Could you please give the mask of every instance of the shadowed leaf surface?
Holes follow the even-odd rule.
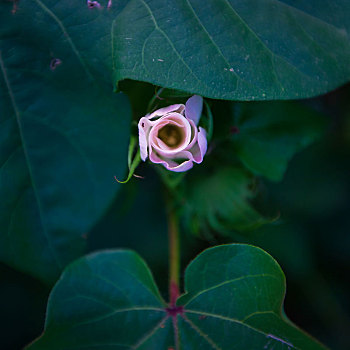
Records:
[[[234,144],[234,148],[232,152],[236,153],[245,166],[256,174],[265,176],[271,180],[277,181],[281,180],[287,167],[288,162],[294,154],[307,146],[317,139],[325,128],[326,120],[324,116],[317,113],[307,107],[295,102],[260,102],[256,103],[240,103],[234,105],[233,118],[234,126],[237,131],[232,137]]]
[[[210,228],[217,232],[228,235],[233,231],[242,232],[252,230],[272,221],[272,219],[266,218],[253,208],[252,204],[248,201],[254,198],[255,194],[252,189],[253,183],[253,177],[240,167],[222,167],[217,169],[200,177],[195,178],[188,186],[184,192],[184,200],[183,211],[184,219],[194,234],[208,234],[210,237]]]
[[[111,86],[92,74],[67,40],[56,40],[64,35],[59,27],[48,35],[37,30],[29,22],[21,23],[17,14],[11,15],[11,4],[0,4],[0,22],[8,24],[0,30],[0,196],[0,259],[10,265],[49,283],[55,282],[65,265],[84,253],[86,233],[104,212],[120,187],[114,180],[114,174],[122,178],[126,169],[130,113],[129,104],[125,96],[113,93]],[[49,33],[53,29],[48,25],[46,29]]]

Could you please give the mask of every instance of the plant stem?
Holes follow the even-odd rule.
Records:
[[[169,288],[170,306],[174,307],[177,299],[179,295],[179,279],[180,263],[179,240],[179,236],[178,219],[175,211],[170,201],[168,195],[168,209],[168,226],[169,248]]]

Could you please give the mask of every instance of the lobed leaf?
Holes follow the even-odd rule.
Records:
[[[109,251],[97,253],[80,259],[67,268],[53,290],[49,300],[47,317],[44,334],[26,349],[30,350],[54,349],[148,349],[156,350],[173,348],[190,350],[201,349],[241,350],[250,349],[326,349],[293,325],[283,314],[282,305],[285,292],[285,278],[278,264],[266,253],[260,249],[249,245],[231,244],[208,249],[198,256],[188,267],[185,274],[185,293],[178,301],[176,306],[167,306],[160,296],[148,268],[138,255],[129,251]]]

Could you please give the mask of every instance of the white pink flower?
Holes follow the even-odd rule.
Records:
[[[161,164],[168,170],[176,172],[183,172],[193,168],[193,162],[197,163],[201,163],[207,150],[207,143],[206,132],[204,128],[197,126],[202,113],[203,101],[202,97],[195,95],[188,99],[185,105],[181,104],[177,104],[162,108],[141,118],[138,124],[139,134],[139,141],[141,158],[144,162],[149,156],[150,161],[154,163]]]

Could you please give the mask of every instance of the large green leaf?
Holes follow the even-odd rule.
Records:
[[[123,177],[126,169],[130,118],[129,104],[125,96],[114,94],[111,87],[90,73],[68,41],[60,39],[61,32],[42,27],[43,35],[27,22],[23,27],[19,17],[10,14],[12,4],[0,5],[0,24],[8,23],[0,32],[0,190],[0,259],[10,265],[50,283],[55,281],[66,264],[84,253],[85,240],[84,235],[104,212],[119,188],[113,176]],[[47,36],[46,30],[51,31]]]
[[[126,78],[144,81],[213,98],[241,100],[303,98],[327,92],[350,80],[350,57],[349,26],[350,4],[348,0],[298,1],[284,0],[132,0],[112,1],[112,6],[107,9],[107,0],[100,1],[100,7],[88,8],[87,1],[53,0],[20,0],[15,16],[20,16],[25,27],[34,23],[43,30],[40,36],[54,36],[59,41],[65,40],[86,67],[108,78],[113,74],[115,84]]]
[[[307,146],[320,136],[325,126],[325,118],[311,109],[296,102],[259,102],[255,103],[236,103],[233,115],[234,131],[232,138],[235,147],[234,151],[247,168],[248,168],[256,174],[263,175],[274,181],[281,180],[286,169],[288,162],[296,152]]]
[[[129,251],[109,251],[98,253],[79,259],[67,268],[53,290],[50,297],[44,335],[26,349],[30,350],[53,349],[138,349],[161,350],[173,348],[190,350],[205,349],[237,350],[258,349],[307,349],[309,350],[325,348],[293,325],[283,313],[282,305],[285,292],[285,278],[278,264],[266,253],[258,248],[247,245],[232,244],[211,248],[202,253],[188,266],[185,276],[185,286],[186,292],[178,301],[177,306],[167,306],[160,296],[148,268],[138,255]]]

